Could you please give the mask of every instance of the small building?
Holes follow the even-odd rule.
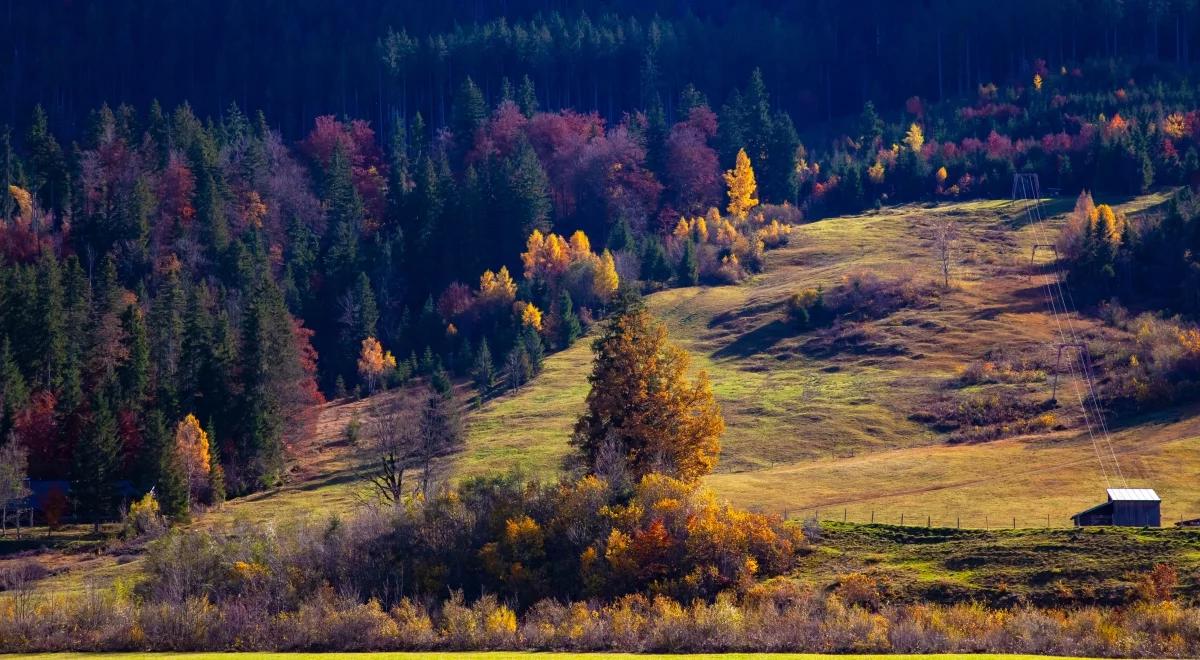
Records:
[[[1158,527],[1161,523],[1161,516],[1160,512],[1161,500],[1154,490],[1142,488],[1109,488],[1107,491],[1108,501],[1078,513],[1071,517],[1076,526],[1115,526]]]

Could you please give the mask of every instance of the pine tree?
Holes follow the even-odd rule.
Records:
[[[451,127],[459,154],[465,154],[474,144],[475,132],[483,125],[487,118],[487,106],[482,94],[469,75],[459,87],[453,102]]]
[[[486,394],[491,388],[495,378],[495,370],[489,346],[486,339],[481,339],[479,348],[475,355],[475,361],[472,370],[472,379],[478,391],[482,394]]]
[[[241,357],[243,385],[237,464],[245,468],[251,486],[262,488],[273,487],[279,483],[283,468],[283,436],[285,420],[284,396],[290,394],[296,383],[292,378],[293,363],[296,359],[293,323],[277,287],[268,277],[244,313]]]
[[[210,446],[210,471],[208,476],[209,484],[209,505],[218,505],[224,502],[226,498],[225,476],[221,456],[220,446],[218,442],[213,422],[210,418],[206,431],[209,438]]]
[[[65,327],[66,315],[64,308],[65,296],[62,279],[61,270],[52,250],[48,247],[43,249],[37,267],[37,313],[39,329],[38,338],[40,345],[38,365],[38,380],[46,389],[56,389],[61,385],[63,374],[68,357],[67,334]]]
[[[159,470],[160,475],[156,487],[156,491],[163,514],[174,522],[181,523],[187,522],[190,517],[190,490],[185,469],[179,452],[173,443],[168,443],[162,454],[162,463]]]
[[[66,211],[70,198],[70,173],[62,150],[55,138],[49,131],[47,116],[39,103],[34,108],[30,126],[26,138],[26,146],[29,154],[28,166],[31,191],[36,195],[42,208],[52,211],[61,218]]]
[[[544,366],[545,352],[544,344],[539,333],[533,327],[527,327],[523,330],[522,337],[522,342],[529,359],[532,371],[530,372],[535,376],[540,374]]]
[[[113,413],[107,398],[102,392],[98,392],[92,402],[91,420],[84,434],[80,437],[74,450],[71,486],[71,494],[75,501],[75,511],[93,523],[93,531],[98,534],[100,522],[114,513],[118,497],[116,486],[120,464],[120,444]]]
[[[126,308],[121,320],[127,339],[127,347],[128,357],[118,370],[118,378],[121,389],[120,407],[138,411],[149,395],[150,371],[150,351],[146,328],[141,309],[134,303]]]
[[[678,268],[677,277],[678,282],[684,286],[696,286],[699,282],[699,264],[696,253],[695,243],[690,240],[686,240],[684,247],[684,251]]]
[[[326,238],[325,268],[332,291],[342,291],[354,281],[354,277],[359,271],[359,234],[365,212],[362,201],[353,184],[349,156],[339,144],[334,152],[326,172],[325,201],[327,207],[328,227]]]
[[[28,401],[29,395],[26,383],[12,353],[9,339],[5,336],[0,346],[0,438],[7,438],[16,416],[25,406]]]
[[[533,147],[523,139],[512,155],[503,165],[504,184],[500,191],[499,211],[503,224],[492,247],[494,258],[510,263],[514,256],[520,253],[528,236],[535,230],[546,232],[550,229],[549,217],[551,209],[549,194],[549,180]]]
[[[538,110],[538,102],[534,84],[531,78],[527,75],[524,75],[517,93],[517,103],[522,112],[527,118],[531,118]]]
[[[565,288],[559,295],[557,314],[558,318],[558,342],[561,349],[569,348],[582,335],[582,328],[578,317],[574,312],[572,299],[569,292]]]

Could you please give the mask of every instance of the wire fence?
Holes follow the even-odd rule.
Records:
[[[864,524],[879,524],[912,527],[991,530],[1010,529],[1044,529],[1071,528],[1075,526],[1069,515],[1032,512],[1023,512],[1017,515],[988,512],[944,511],[936,514],[917,510],[877,509],[828,508],[799,508],[773,511],[787,521],[816,520],[822,522],[838,522]],[[1173,527],[1188,520],[1197,520],[1200,516],[1178,512],[1164,513],[1161,517],[1161,527]],[[760,513],[773,513],[761,509]]]

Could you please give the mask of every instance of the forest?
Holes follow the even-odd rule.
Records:
[[[13,43],[0,60],[0,302],[0,523],[25,513],[52,532],[69,523],[144,546],[145,572],[129,604],[107,603],[116,622],[83,644],[69,634],[81,613],[35,622],[0,599],[0,650],[241,648],[216,632],[227,624],[263,649],[276,629],[282,649],[347,648],[354,625],[375,635],[365,648],[536,648],[705,650],[701,632],[678,638],[651,626],[655,618],[773,621],[812,615],[835,633],[761,644],[843,651],[937,648],[1117,653],[1125,646],[1087,646],[1086,626],[1148,630],[1131,652],[1185,655],[1200,640],[1195,611],[1169,612],[1177,578],[1165,563],[1127,599],[1141,603],[1130,617],[1024,609],[996,619],[956,604],[933,614],[911,604],[891,610],[852,580],[834,596],[763,587],[762,581],[798,570],[822,532],[723,502],[703,481],[717,469],[727,422],[709,379],[648,308],[645,297],[671,289],[737,287],[760,279],[801,227],[838,216],[1010,197],[1015,173],[1035,174],[1050,195],[1077,200],[1053,249],[1082,308],[1138,340],[1109,347],[1099,397],[1116,412],[1159,410],[1200,396],[1200,99],[1191,44],[1200,26],[1197,3],[1138,0],[1093,2],[613,2],[599,12],[587,3],[472,0],[441,3],[177,2],[12,3],[2,20]],[[569,435],[570,453],[555,484],[499,475],[453,480],[439,467],[465,443],[464,416],[535,382],[550,356],[586,340],[593,349],[586,403]],[[359,471],[373,502],[368,514],[282,535],[171,530],[234,499],[286,487],[295,447],[314,435],[323,408],[393,395],[403,402],[384,416],[348,422],[345,442],[369,457]],[[929,238],[942,257],[941,285],[917,290],[867,274],[792,294],[785,309],[788,332],[826,330],[838,319],[882,317],[951,289],[951,228]],[[1171,198],[1161,212],[1129,216],[1095,200],[1163,192]],[[167,609],[186,605],[200,632],[172,647]],[[730,631],[719,649],[758,648],[771,625]],[[292,616],[320,619],[333,610],[348,620],[307,640]],[[971,634],[929,632],[955,616]],[[1032,641],[1039,626],[1055,627],[1046,644]],[[960,383],[994,378],[964,369]]]

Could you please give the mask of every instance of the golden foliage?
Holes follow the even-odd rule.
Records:
[[[783,244],[787,242],[790,236],[792,229],[790,225],[783,224],[777,219],[773,219],[770,223],[763,227],[759,232],[759,238],[765,247],[775,247]]]
[[[396,368],[397,364],[396,359],[392,353],[384,351],[379,341],[373,337],[368,337],[362,341],[357,366],[360,376],[367,381],[369,389],[373,390],[377,381],[383,374]]]
[[[533,303],[519,302],[516,303],[517,311],[521,321],[522,326],[531,328],[540,332],[542,329],[542,312]]]
[[[18,210],[22,220],[28,222],[32,220],[33,212],[33,202],[32,195],[26,190],[18,186],[9,184],[9,192],[16,202]]]
[[[870,166],[867,170],[868,177],[871,182],[877,184],[883,183],[885,176],[885,171],[882,161],[876,160],[874,164]]]
[[[739,149],[736,160],[734,169],[725,172],[724,177],[727,187],[729,202],[727,211],[739,220],[745,220],[750,209],[758,205],[759,201],[756,197],[757,186],[754,172],[749,158],[744,149]]]
[[[1033,83],[1035,90],[1040,92],[1043,86],[1044,81],[1041,75],[1036,72],[1033,77]]]
[[[1119,245],[1125,224],[1125,216],[1116,214],[1112,207],[1106,204],[1100,204],[1091,211],[1090,218],[1092,231],[1105,238],[1112,245]]]
[[[207,480],[211,465],[209,439],[195,415],[189,413],[178,425],[175,434],[175,446],[183,462],[184,468],[192,480],[200,479]]]
[[[943,166],[936,171],[936,180],[939,185],[943,184],[948,178],[948,173],[946,168]]]
[[[919,154],[925,143],[925,139],[922,127],[917,123],[913,122],[910,126],[904,139],[904,143],[914,152]]]
[[[605,301],[610,300],[619,288],[619,278],[612,253],[606,249],[600,258],[600,262],[594,273],[593,282],[593,290],[596,296]]]
[[[687,375],[690,359],[687,353],[668,339],[665,326],[654,319],[644,307],[634,306],[606,321],[604,333],[595,343],[595,363],[590,379],[592,387],[587,399],[587,410],[576,425],[575,441],[593,466],[607,440],[615,439],[630,473],[639,478],[653,472],[662,472],[690,483],[711,472],[717,462],[724,423],[707,375],[702,370],[689,382]]]
[[[487,269],[480,278],[479,293],[480,297],[490,302],[496,302],[508,305],[515,299],[517,287],[506,266],[502,266],[499,271],[495,273]]]
[[[1165,135],[1172,139],[1178,140],[1186,136],[1188,132],[1187,123],[1185,117],[1181,114],[1177,112],[1169,115],[1163,121],[1162,129]]]
[[[552,233],[545,234],[535,229],[527,240],[526,251],[521,254],[525,277],[530,280],[539,279],[548,283],[555,283],[572,264],[580,262],[596,263],[597,257],[591,250],[590,240],[584,232],[578,230],[572,234],[569,240],[560,235]]]

